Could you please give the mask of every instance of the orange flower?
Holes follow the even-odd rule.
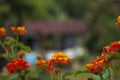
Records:
[[[99,56],[96,60],[92,61],[88,64],[87,63],[86,68],[88,68],[91,73],[97,73],[101,72],[103,68],[107,62],[108,61],[105,57],[104,53],[102,53],[101,56]]]
[[[26,34],[27,31],[24,26],[20,26],[16,27],[11,27],[11,30],[15,33],[22,35]]]
[[[6,34],[6,29],[4,27],[0,27],[0,36],[5,36]]]
[[[118,28],[120,28],[120,16],[118,16],[117,21],[116,23]]]
[[[46,65],[47,61],[43,59],[41,59],[37,61],[36,64],[38,66]]]
[[[59,53],[56,53],[53,55],[51,61],[52,59],[53,63],[61,65],[68,64],[70,63],[70,59],[69,58],[66,54],[62,52],[57,52]]]
[[[36,61],[36,66],[39,66],[37,67],[44,65],[46,65],[46,67],[45,71],[49,73],[54,72],[55,71],[55,67],[53,65],[51,60],[38,59],[37,63]]]
[[[112,43],[110,44],[112,45],[104,47],[103,50],[105,52],[110,54],[114,54],[118,52],[120,52],[120,41],[116,41]]]
[[[14,59],[7,64],[7,70],[12,74],[16,73],[18,71],[24,70],[30,67],[28,64],[28,62],[27,62],[21,58],[17,58],[15,59]]]

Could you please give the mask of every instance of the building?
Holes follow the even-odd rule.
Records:
[[[77,45],[78,41],[77,40],[88,31],[88,23],[86,21],[78,20],[68,20],[63,22],[61,21],[29,21],[25,23],[26,29],[27,27],[28,32],[25,38],[25,43],[30,46],[31,46],[33,50],[41,49],[45,49],[50,50],[48,49],[57,50],[62,50],[68,48],[75,47],[73,46]]]

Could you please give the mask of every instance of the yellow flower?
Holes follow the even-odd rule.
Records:
[[[116,23],[118,28],[120,28],[120,16],[118,16],[117,21]]]
[[[53,63],[62,65],[67,64],[71,63],[70,62],[70,59],[69,58],[65,53],[61,52],[58,52],[53,55],[51,61],[52,59]]]
[[[11,27],[12,32],[22,35],[26,34],[27,31],[24,26],[19,26],[17,27]]]

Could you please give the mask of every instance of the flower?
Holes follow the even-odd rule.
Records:
[[[17,34],[24,35],[27,31],[24,26],[20,26],[16,27],[11,27],[12,32],[16,33]]]
[[[41,59],[36,62],[36,66],[39,66],[46,65],[47,61],[43,59]]]
[[[92,61],[88,64],[86,66],[87,70],[88,68],[90,72],[93,73],[97,73],[101,72],[103,68],[107,62],[108,61],[105,57],[104,53],[102,53],[101,56],[99,56],[96,60]]]
[[[53,55],[51,60],[52,60],[54,64],[64,65],[65,64],[69,64],[70,63],[70,59],[69,58],[66,54],[62,52],[57,52],[59,53],[56,53]]]
[[[45,71],[49,73],[54,73],[55,71],[55,67],[53,65],[51,60],[45,60],[41,58],[42,59],[38,59],[37,63],[36,61],[36,66],[39,66],[37,67],[44,65],[46,65]]]
[[[46,64],[47,66],[48,67],[44,70],[50,74],[55,74],[55,70],[57,69],[53,66],[53,64],[51,60],[47,60]]]
[[[0,27],[0,36],[2,37],[6,35],[6,29],[4,27]]]
[[[118,28],[120,28],[120,16],[118,16],[117,21],[116,23]]]
[[[29,67],[28,62],[21,58],[17,58],[15,59],[14,59],[7,64],[7,69],[9,72],[9,73],[13,74],[17,72],[18,71],[25,70],[29,68],[30,66]]]
[[[118,52],[120,52],[120,41],[114,41],[116,42],[112,42],[111,45],[107,46],[104,47],[103,50],[105,53],[110,54],[114,54]]]

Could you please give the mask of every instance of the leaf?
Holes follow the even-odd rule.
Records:
[[[75,76],[79,75],[77,74],[85,73],[89,73],[89,70],[86,68],[84,67],[82,68],[76,72],[75,71]]]
[[[4,42],[4,44],[8,45],[12,45],[15,44],[16,40],[15,39],[11,37],[7,37]]]
[[[63,73],[62,77],[63,75],[63,79],[67,79],[68,78],[75,73],[73,72],[67,72]]]
[[[22,50],[26,51],[27,52],[31,52],[31,48],[30,47],[25,45],[21,42],[17,42],[17,46]]]
[[[3,58],[4,57],[2,53],[0,53],[0,58]]]
[[[36,70],[40,71],[43,70],[48,66],[45,65],[43,65],[37,68],[39,69]]]
[[[111,56],[109,60],[112,61],[110,60],[119,59],[120,61],[120,54],[115,54]]]

